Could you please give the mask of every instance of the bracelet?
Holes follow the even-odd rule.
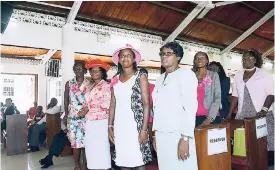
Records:
[[[269,109],[266,107],[262,107],[262,110],[266,112],[268,112]]]
[[[147,130],[141,130],[141,132],[143,132],[147,133]]]
[[[112,125],[108,125],[109,128],[114,126]]]
[[[207,116],[207,120],[208,118],[212,123],[213,121],[213,119]]]

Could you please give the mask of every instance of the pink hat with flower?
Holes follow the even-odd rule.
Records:
[[[138,65],[141,61],[141,57],[140,53],[129,44],[126,44],[126,46],[118,49],[118,51],[117,49],[113,55],[112,59],[115,64],[118,65],[119,56],[118,56],[121,50],[128,49],[132,50],[135,55],[135,60],[137,64]]]

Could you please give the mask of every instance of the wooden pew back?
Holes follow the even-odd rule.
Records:
[[[6,119],[7,123],[6,131],[7,133],[6,137],[7,141],[7,156],[20,154],[27,153],[28,149],[27,142],[27,115],[23,114],[15,114],[13,115],[7,115]]]
[[[46,117],[46,123],[47,131],[46,129],[47,142],[47,146],[49,149],[52,143],[53,138],[56,134],[56,133],[60,132],[61,126],[61,124],[60,113],[58,113],[53,115],[47,114]]]
[[[199,170],[231,170],[231,155],[230,134],[230,125],[228,124],[219,124],[215,125],[211,125],[201,128],[196,128],[195,131],[195,135],[196,145],[198,164]],[[213,155],[208,155],[208,130],[211,129],[216,129],[219,128],[226,128],[227,141],[227,145],[228,151],[224,153]]]
[[[235,156],[231,156],[235,159],[242,159],[246,162],[246,166],[241,166],[237,164],[233,163],[232,166],[233,170],[264,170],[268,169],[268,161],[267,155],[268,157],[267,148],[267,137],[262,137],[264,138],[257,139],[256,134],[256,129],[255,122],[256,118],[252,119],[246,120],[234,120],[230,122],[231,130],[231,134],[235,134],[233,133],[236,128],[244,127],[245,129],[246,149],[246,158],[237,157]]]

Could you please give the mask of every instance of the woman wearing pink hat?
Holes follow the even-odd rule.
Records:
[[[110,140],[115,144],[115,155],[114,155],[116,164],[126,170],[129,169],[134,168],[138,170],[145,170],[146,166],[145,165],[152,161],[152,157],[147,130],[150,110],[149,97],[149,85],[146,72],[137,70],[137,64],[142,60],[139,52],[130,46],[127,46],[116,51],[113,56],[113,62],[118,65],[118,74],[112,79],[111,86],[112,97],[111,98],[109,122],[108,128]]]
[[[111,96],[110,84],[107,79],[107,72],[110,68],[110,65],[106,63],[99,59],[94,59],[92,60],[86,61],[85,67],[90,73],[93,83],[91,89],[85,95],[86,101],[86,105],[79,114],[80,117],[85,115],[86,119],[86,131],[85,135],[84,140],[87,162],[87,169],[107,169],[111,168],[111,164],[110,145],[108,137],[108,124],[109,108],[110,104]]]

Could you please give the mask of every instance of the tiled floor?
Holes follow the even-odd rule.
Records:
[[[5,150],[1,148],[1,153],[0,157],[1,161],[1,166],[0,170],[39,170],[41,169],[41,165],[39,164],[39,160],[44,157],[47,153],[47,150],[43,150],[38,152],[32,153],[28,153],[19,155],[11,156],[7,156]],[[71,156],[65,156],[67,157],[54,158],[54,165],[47,169],[52,170],[73,170],[74,168],[73,157]]]
[[[1,161],[1,165],[0,170],[40,170],[41,165],[39,164],[39,160],[44,157],[47,153],[47,150],[43,150],[38,152],[32,153],[28,153],[19,155],[11,156],[7,156],[5,151],[1,145],[1,153],[0,157]],[[47,169],[52,170],[73,170],[74,165],[72,156],[68,156],[64,157],[54,158],[54,165]],[[269,167],[269,169],[267,170],[274,170],[274,165],[273,167]]]

